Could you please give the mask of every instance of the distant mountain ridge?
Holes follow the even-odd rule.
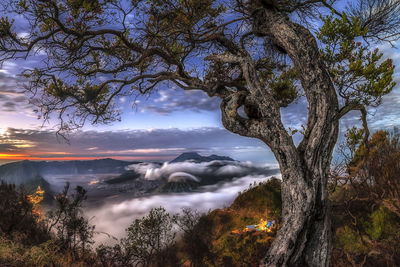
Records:
[[[31,161],[27,160],[5,164],[0,166],[0,180],[10,183],[18,184],[24,184],[29,183],[37,177],[40,176],[62,174],[85,174],[108,173],[121,173],[125,171],[125,167],[134,163],[107,158],[105,159],[76,161]]]
[[[186,152],[184,153],[183,153],[174,159],[170,161],[170,163],[174,163],[188,161],[199,163],[204,162],[208,162],[216,160],[235,161],[235,160],[229,157],[225,156],[212,155],[208,156],[202,156],[196,152]]]
[[[259,167],[237,161],[229,157],[215,155],[203,156],[196,152],[187,152],[180,155],[170,162],[153,162],[149,163],[141,162],[127,162],[108,158],[96,160],[72,161],[23,161],[10,163],[0,166],[0,180],[18,185],[22,184],[27,187],[33,189],[40,185],[50,192],[50,188],[57,190],[58,183],[70,182],[86,186],[96,195],[102,190],[109,192],[128,192],[138,196],[145,194],[190,192],[198,190],[199,187],[217,184],[250,174],[267,176],[276,173],[276,170],[265,167]]]

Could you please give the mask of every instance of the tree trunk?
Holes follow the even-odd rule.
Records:
[[[337,140],[339,127],[338,118],[338,101],[336,92],[327,70],[320,56],[318,46],[314,37],[309,30],[298,24],[291,22],[287,16],[270,9],[262,8],[253,12],[253,31],[261,36],[265,36],[285,51],[292,60],[306,95],[308,103],[308,118],[307,127],[302,141],[296,148],[293,144],[291,139],[289,141],[281,128],[279,134],[270,140],[265,139],[265,143],[270,147],[279,163],[282,174],[282,221],[276,239],[262,262],[260,266],[316,266],[320,267],[329,266],[331,253],[331,225],[330,220],[327,187],[328,177],[333,150]]]
[[[252,25],[254,33],[271,41],[290,57],[308,101],[308,120],[303,139],[297,147],[281,121],[280,107],[272,95],[259,80],[252,56],[245,51],[240,50],[236,55],[223,54],[213,58],[229,63],[240,63],[249,93],[235,92],[224,98],[221,104],[222,121],[225,128],[240,135],[261,139],[271,149],[279,163],[282,174],[282,221],[276,238],[260,266],[307,266],[326,267],[330,265],[331,245],[331,228],[329,212],[327,188],[328,177],[333,150],[338,137],[339,123],[338,119],[339,107],[336,91],[319,51],[315,38],[308,29],[291,21],[288,16],[274,9],[260,6],[252,12]],[[248,118],[241,117],[236,110],[243,105]]]
[[[327,175],[326,171],[320,174],[316,167],[314,170],[296,170],[286,171],[282,169],[283,180],[282,187],[282,201],[283,205],[282,214],[282,220],[279,232],[266,257],[262,262],[262,266],[319,266],[317,267],[329,266],[331,250],[331,225],[330,221],[327,188]],[[290,177],[291,173],[299,173],[300,176]]]

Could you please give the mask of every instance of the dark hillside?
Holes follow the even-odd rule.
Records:
[[[108,158],[106,159],[79,161],[31,161],[27,160],[5,164],[0,166],[0,180],[18,185],[32,183],[38,175],[41,176],[61,174],[84,174],[107,173],[120,173],[124,172],[126,166],[132,164],[132,162],[121,161]]]

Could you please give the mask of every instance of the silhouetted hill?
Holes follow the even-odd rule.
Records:
[[[234,161],[232,158],[225,156],[212,155],[208,156],[202,156],[199,154],[195,152],[185,152],[187,153],[183,153],[170,162],[171,163],[175,163],[179,162],[190,161],[198,163],[203,162],[208,162],[216,160],[223,160],[230,161]]]
[[[118,177],[109,179],[105,181],[105,183],[110,184],[114,184],[130,182],[137,179],[141,176],[140,174],[132,170],[130,170],[123,173],[119,176]]]
[[[132,162],[123,161],[107,158],[105,159],[78,161],[31,161],[27,160],[5,164],[0,166],[0,180],[3,180],[9,183],[17,184],[24,184],[32,182],[37,176],[53,175],[60,174],[85,174],[108,173],[123,173],[125,166],[132,164]]]

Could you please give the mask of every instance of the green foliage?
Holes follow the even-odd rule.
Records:
[[[173,231],[173,227],[175,220],[174,216],[171,216],[165,209],[160,207],[161,208],[155,208],[150,210],[149,214],[141,219],[137,219],[126,229],[127,237],[122,240],[122,244],[127,252],[131,255],[133,255],[133,262],[141,262],[144,266],[148,266],[153,262],[160,263],[163,259],[161,257],[163,251],[171,247],[173,244],[176,233]]]
[[[266,182],[257,185],[251,186],[243,192],[239,193],[238,197],[234,201],[231,208],[239,210],[242,209],[246,210],[250,212],[265,213],[272,218],[278,218],[281,213],[281,181],[276,178],[272,178]]]
[[[11,28],[14,22],[14,20],[9,20],[9,18],[7,17],[1,17],[0,20],[0,38],[7,38],[11,32]]]
[[[209,214],[202,215],[190,210],[184,210],[182,215],[178,217],[178,224],[184,233],[180,241],[179,248],[182,253],[184,258],[190,261],[191,265],[196,266],[205,266],[214,263],[216,256],[213,250],[213,241],[215,240],[214,231],[215,223],[214,225],[213,217]]]
[[[346,144],[349,148],[350,149],[355,151],[355,150],[361,142],[364,136],[364,129],[359,129],[354,126],[352,128],[348,128],[344,136],[345,136],[346,140]]]
[[[265,255],[266,251],[272,242],[276,233],[276,228],[271,232],[255,232],[232,233],[233,230],[239,230],[239,232],[247,225],[252,224],[257,224],[260,220],[265,218],[278,220],[281,210],[280,180],[273,178],[266,182],[252,185],[248,189],[238,195],[233,204],[228,209],[215,210],[194,220],[187,220],[192,222],[197,221],[195,224],[187,223],[187,225],[194,225],[185,229],[180,248],[184,255],[184,259],[188,259],[193,266],[256,266]],[[197,217],[192,214],[188,217]]]
[[[54,240],[50,240],[35,246],[25,246],[20,242],[11,240],[0,236],[0,265],[10,267],[30,267],[34,266],[41,267],[53,266],[62,267],[68,267],[72,266],[79,267],[94,266],[82,260],[78,260],[72,256],[70,251],[64,252]]]
[[[140,219],[136,219],[126,230],[127,236],[121,240],[118,244],[112,246],[101,245],[96,250],[98,260],[105,266],[179,266],[178,262],[175,239],[176,231],[176,215],[170,215],[165,209],[160,207],[151,209],[147,215]]]
[[[348,164],[346,177],[337,177],[341,181],[347,181],[347,184],[337,186],[334,192],[330,197],[334,211],[334,225],[336,229],[334,248],[334,256],[337,260],[333,266],[345,266],[351,264],[360,264],[364,262],[366,266],[396,266],[395,262],[400,261],[400,212],[400,181],[399,177],[400,147],[399,135],[396,130],[392,133],[385,131],[376,131],[366,143],[360,143],[363,133],[353,127],[347,134],[347,145],[349,150],[355,150],[353,157]]]
[[[284,71],[278,76],[280,77],[275,77],[270,81],[269,86],[271,90],[273,97],[277,100],[281,107],[286,107],[295,100],[298,96],[297,89],[294,83],[297,76],[296,71],[292,68]]]
[[[6,183],[1,180],[0,189],[0,233],[8,237],[16,236],[26,244],[36,244],[49,239],[49,235],[47,233],[43,224],[38,222],[38,214],[34,212],[33,205],[28,198],[28,194],[22,187],[18,188],[15,185]]]
[[[363,243],[359,234],[354,230],[346,225],[343,228],[339,228],[336,233],[336,237],[338,244],[338,246],[344,250],[345,252],[352,253],[364,253],[368,251],[368,247],[366,247]]]
[[[231,235],[233,234],[226,235],[217,242],[216,251],[218,251],[218,257],[216,261],[216,266],[257,266],[259,262],[265,255],[267,249],[271,244],[274,238],[268,233],[263,232],[261,233],[250,233],[238,235]]]
[[[369,30],[361,27],[361,22],[360,18],[354,17],[348,18],[347,13],[341,13],[342,17],[334,17],[334,15],[329,15],[325,17],[320,17],[323,23],[323,25],[320,29],[317,35],[319,40],[326,44],[340,44],[342,49],[350,47],[353,40],[357,37],[365,35]],[[331,54],[335,51],[327,50],[331,52],[327,54],[333,55]],[[338,55],[339,59],[341,57]],[[346,51],[349,52],[349,50]]]
[[[88,243],[92,243],[92,227],[82,223],[82,220],[75,220],[67,219],[55,210],[54,214],[61,215],[58,217],[42,218],[38,211],[37,205],[43,197],[43,190],[38,190],[40,196],[31,196],[27,194],[23,188],[17,188],[13,185],[2,182],[0,186],[0,262],[0,266],[25,266],[29,267],[34,266],[88,266],[91,261],[91,252],[86,250],[84,254],[78,251],[78,247],[69,246],[65,246],[65,239],[59,234],[55,237],[45,223],[57,222],[57,229],[60,230],[59,224],[69,224],[63,228],[65,232],[75,231],[79,234],[72,235],[75,239],[73,243],[79,242],[83,240]],[[56,196],[57,201],[65,203],[63,207],[69,207],[69,214],[73,214],[74,205],[67,205],[68,203],[64,196]]]
[[[366,223],[366,232],[373,240],[377,240],[385,238],[391,238],[399,234],[395,231],[400,229],[398,223],[396,228],[396,222],[397,218],[390,210],[385,207],[381,206],[368,217],[370,217],[370,221]]]
[[[86,190],[79,186],[76,187],[75,192],[69,195],[69,183],[67,183],[63,191],[55,197],[56,207],[48,212],[47,217],[48,230],[49,232],[54,228],[56,229],[57,239],[62,248],[74,251],[81,249],[82,253],[89,249],[93,242],[94,226],[89,223],[88,219],[83,216],[81,210],[83,202],[86,198]]]
[[[62,5],[60,9],[69,10],[72,17],[77,18],[80,16],[90,14],[92,19],[95,15],[101,14],[103,11],[103,7],[106,3],[110,3],[114,1],[115,0],[107,0],[103,1],[97,0],[67,0],[66,5]]]
[[[323,47],[320,52],[329,69],[333,81],[338,90],[340,96],[344,98],[347,103],[358,103],[366,105],[376,105],[380,104],[382,96],[390,93],[396,84],[393,80],[394,66],[391,59],[382,60],[383,54],[377,49],[370,51],[370,45],[357,39],[368,34],[368,28],[362,26],[360,17],[348,17],[344,12],[341,17],[335,17],[331,15],[321,18],[324,24],[316,35],[323,45]]]
[[[380,130],[374,133],[371,138],[367,141],[368,148],[366,145],[361,143],[360,135],[362,130],[354,132],[348,138],[348,142],[350,147],[356,147],[356,149],[352,160],[349,164],[349,173],[354,173],[359,169],[366,163],[365,161],[372,157],[378,152],[382,150],[389,140],[388,132]]]

